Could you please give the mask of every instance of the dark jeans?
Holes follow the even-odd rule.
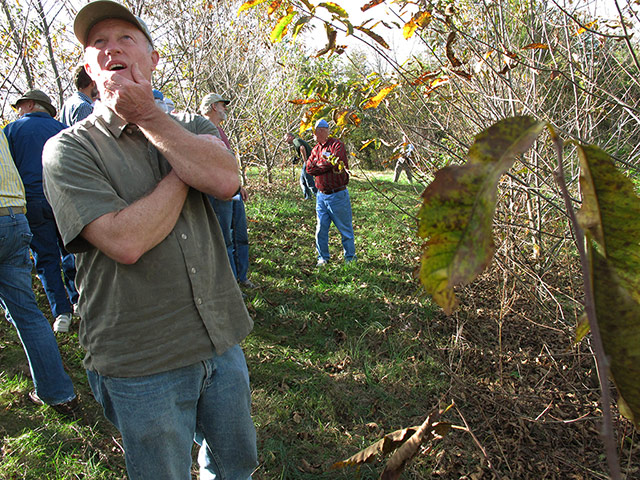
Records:
[[[54,317],[66,313],[72,313],[72,305],[78,302],[78,293],[75,286],[75,278],[76,274],[74,257],[65,250],[57,228],[52,210],[45,198],[40,199],[28,199],[26,216],[33,236],[31,247],[38,276],[43,286]]]

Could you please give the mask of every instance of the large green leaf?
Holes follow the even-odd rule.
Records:
[[[594,146],[577,146],[582,169],[580,181],[583,204],[577,218],[587,234],[587,247],[590,258],[596,315],[604,349],[609,361],[610,372],[621,396],[620,410],[640,427],[640,226],[640,200],[636,194],[632,183],[617,170],[608,154]]]
[[[453,286],[469,284],[489,264],[494,252],[492,229],[492,220],[495,208],[498,183],[501,177],[512,165],[516,156],[528,150],[547,123],[524,116],[508,118],[497,123],[478,135],[468,154],[469,161],[464,165],[445,167],[436,173],[434,181],[423,192],[423,203],[419,215],[419,235],[426,240],[421,265],[420,278],[426,290],[448,315],[457,307]]]
[[[640,290],[640,200],[636,194],[632,182],[616,169],[609,155],[596,146],[579,146],[578,151],[581,167],[580,183],[583,203],[578,215],[578,220],[583,228],[589,231],[604,255],[618,271],[618,275],[631,286],[630,290],[636,299],[640,300],[637,295]]]

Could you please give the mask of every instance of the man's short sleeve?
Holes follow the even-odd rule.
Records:
[[[70,252],[75,253],[89,250],[93,247],[79,235],[82,229],[91,222],[105,214],[125,208],[127,204],[125,200],[119,197],[105,175],[100,169],[92,154],[98,156],[97,149],[70,134],[66,130],[51,138],[46,144],[43,151],[43,187],[45,195],[55,213],[56,221],[64,243]]]

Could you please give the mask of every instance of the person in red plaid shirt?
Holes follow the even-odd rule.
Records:
[[[348,162],[344,144],[339,140],[329,136],[329,126],[326,120],[322,119],[316,123],[314,135],[318,144],[313,148],[306,165],[307,172],[315,177],[315,182],[318,189],[316,200],[317,223],[316,232],[317,266],[323,266],[328,262],[330,257],[328,241],[329,228],[332,221],[341,234],[345,262],[351,262],[356,260],[351,203],[347,186],[349,181]]]

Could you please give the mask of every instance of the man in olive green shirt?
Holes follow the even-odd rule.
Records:
[[[85,363],[91,387],[107,416],[122,432],[129,477],[133,479],[164,479],[189,478],[193,437],[201,444],[199,459],[201,478],[248,479],[257,463],[255,431],[250,415],[249,375],[239,342],[251,331],[252,323],[227,259],[224,242],[215,215],[205,194],[230,199],[240,187],[236,160],[219,139],[212,124],[201,116],[186,114],[170,117],[154,103],[150,79],[159,57],[145,24],[120,4],[105,0],[87,4],[76,16],[73,30],[85,49],[85,67],[101,93],[93,115],[55,136],[46,146],[43,156],[45,192],[52,206],[66,247],[77,255],[81,323],[78,338],[87,351]]]

